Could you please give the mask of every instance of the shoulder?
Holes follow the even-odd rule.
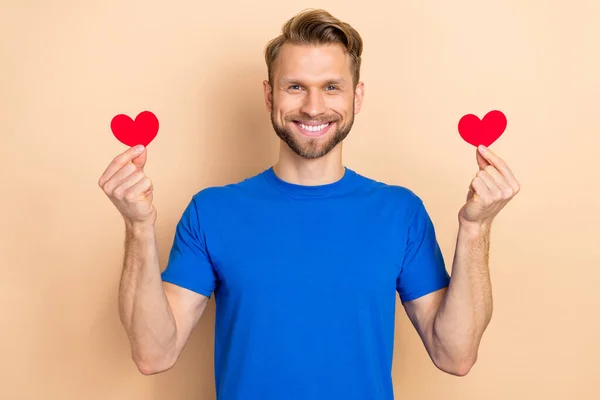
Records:
[[[200,210],[207,209],[214,211],[221,209],[230,207],[248,197],[260,192],[260,187],[263,183],[262,180],[261,173],[263,172],[228,183],[216,184],[207,186],[199,190],[192,195],[191,203]]]
[[[377,197],[387,202],[392,202],[396,205],[405,208],[414,209],[421,206],[423,202],[420,196],[412,189],[406,186],[400,184],[381,181],[361,174],[357,174],[366,183],[363,186],[364,190],[369,194]]]
[[[413,190],[407,187],[396,184],[387,184],[379,189],[386,193],[384,194],[394,200],[410,206],[415,206],[422,202],[421,197]]]

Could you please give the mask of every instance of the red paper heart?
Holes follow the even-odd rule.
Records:
[[[156,136],[158,132],[159,126],[158,120],[152,112],[148,111],[143,111],[133,120],[128,116],[124,114],[120,114],[113,117],[110,126],[114,136],[122,143],[129,146],[134,146],[140,144],[147,146]]]
[[[458,124],[458,130],[460,135],[466,142],[471,144],[476,147],[482,144],[487,147],[497,140],[502,135],[506,128],[507,122],[505,115],[500,111],[494,110],[487,113],[482,120],[472,114],[463,115]]]

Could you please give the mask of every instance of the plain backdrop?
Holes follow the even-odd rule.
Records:
[[[482,342],[477,363],[465,378],[448,375],[435,368],[398,301],[393,379],[397,399],[497,400],[516,399],[598,399],[599,317],[600,250],[599,129],[600,58],[598,51],[600,5],[593,1],[422,1],[316,2],[259,0],[251,2],[157,1],[49,1],[4,0],[0,2],[1,240],[0,399],[91,400],[214,399],[213,362],[214,298],[209,304],[179,362],[167,373],[143,377],[131,360],[128,342],[117,313],[117,294],[123,254],[124,226],[122,218],[96,183],[111,159],[127,148],[113,137],[109,127],[113,115],[153,111],[161,123],[157,138],[149,145],[146,172],[154,181],[161,269],[165,267],[176,224],[191,195],[205,187],[235,182],[262,171],[276,161],[279,143],[264,107],[262,82],[266,77],[263,49],[287,19],[305,8],[323,8],[354,26],[364,38],[362,78],[366,92],[364,105],[344,146],[344,164],[367,176],[408,187],[423,199],[433,220],[449,271],[457,234],[457,215],[477,170],[475,148],[458,137],[457,122],[467,112],[481,116],[495,108],[506,113],[508,124],[505,134],[490,148],[506,161],[521,184],[521,191],[498,216],[493,224],[490,263],[495,309]]]

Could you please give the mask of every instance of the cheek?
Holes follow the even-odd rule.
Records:
[[[347,114],[353,111],[353,97],[343,96],[339,96],[333,97],[327,102],[327,108],[336,113],[343,115]]]
[[[286,113],[290,111],[299,107],[299,102],[296,100],[288,96],[282,95],[284,96],[279,96],[276,100],[275,98],[274,105],[275,109],[279,110],[283,113]]]

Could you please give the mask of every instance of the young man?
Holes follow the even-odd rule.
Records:
[[[270,42],[265,53],[269,79],[264,82],[265,101],[275,132],[282,141],[277,164],[241,182],[201,190],[194,195],[178,223],[166,270],[160,274],[155,233],[156,211],[152,204],[152,181],[142,173],[147,151],[127,150],[110,164],[98,182],[124,217],[126,226],[125,259],[119,297],[121,318],[130,340],[134,362],[143,374],[157,374],[174,366],[213,292],[216,300],[215,357],[216,391],[218,400],[345,399],[393,399],[392,370],[396,292],[432,360],[441,371],[460,376],[467,374],[476,361],[479,343],[493,312],[488,266],[489,233],[493,218],[519,190],[519,185],[504,162],[490,151],[476,153],[480,170],[472,181],[465,205],[458,211],[459,229],[451,276],[447,273],[432,223],[421,199],[407,188],[382,183],[359,174],[342,163],[342,145],[364,100],[364,85],[359,79],[362,41],[356,30],[320,9],[302,12],[284,24],[282,35]]]

